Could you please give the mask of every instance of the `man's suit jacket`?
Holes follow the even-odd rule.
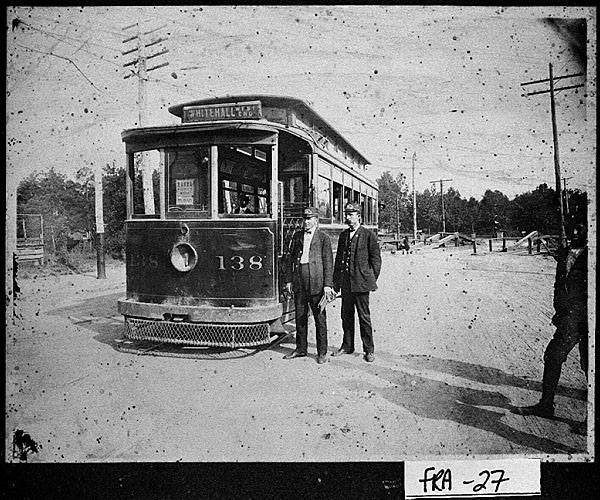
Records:
[[[374,291],[378,288],[376,282],[380,273],[381,267],[381,259],[380,250],[376,236],[373,231],[367,229],[361,225],[352,239],[350,240],[350,229],[343,231],[339,237],[334,269],[334,288],[337,292],[341,288],[345,272],[345,267],[344,258],[349,244],[350,256],[349,270],[350,286],[350,291],[356,293]]]
[[[555,318],[566,316],[573,313],[582,313],[587,317],[588,281],[588,247],[586,246],[574,260],[570,261],[568,248],[559,250],[557,267],[554,288],[553,304],[556,312],[553,322],[556,326]]]
[[[323,292],[325,286],[333,287],[333,256],[330,237],[317,228],[315,228],[309,251],[309,259],[310,291],[311,295],[317,295]],[[302,230],[297,232],[293,235],[291,248],[286,269],[286,282],[292,282],[293,289],[296,294],[302,287],[300,275],[300,259],[303,252],[304,238],[305,232]]]

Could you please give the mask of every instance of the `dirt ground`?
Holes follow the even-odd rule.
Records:
[[[125,292],[124,265],[110,262],[105,280],[96,279],[95,272],[46,277],[32,271],[19,282],[18,317],[6,335],[6,461],[20,461],[12,455],[15,430],[26,431],[39,447],[27,457],[28,462],[321,461],[396,461],[430,457],[528,456],[560,461],[592,459],[593,429],[586,438],[571,431],[586,416],[586,383],[575,348],[564,367],[557,398],[557,416],[553,419],[512,415],[511,406],[535,403],[541,394],[542,354],[552,334],[552,289],[555,265],[552,257],[511,251],[505,253],[454,247],[443,249],[423,248],[406,255],[384,252],[378,291],[370,295],[376,354],[375,363],[366,363],[359,352],[317,365],[313,325],[309,324],[310,357],[288,361],[281,358],[295,347],[293,333],[267,349],[194,349],[197,358],[131,354],[121,351],[123,324],[115,303]],[[339,348],[342,337],[339,300],[328,306],[330,351]]]

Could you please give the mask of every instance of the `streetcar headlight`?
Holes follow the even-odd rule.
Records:
[[[184,242],[176,243],[171,251],[171,263],[179,272],[186,272],[191,270],[196,266],[198,259],[197,251],[191,244]]]

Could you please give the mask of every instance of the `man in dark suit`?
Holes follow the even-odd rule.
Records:
[[[554,400],[563,364],[574,347],[578,345],[580,353],[580,365],[587,378],[588,375],[588,311],[587,307],[588,293],[588,261],[587,228],[585,224],[578,224],[574,227],[571,245],[558,251],[553,304],[556,312],[551,321],[557,328],[544,353],[544,366],[542,384],[542,393],[540,401],[536,405],[514,408],[512,412],[521,415],[533,415],[551,419],[554,415]],[[574,426],[576,431],[581,432],[581,426]]]
[[[250,199],[248,195],[244,194],[241,194],[239,200],[239,206],[236,208],[235,213],[240,214],[250,214],[255,212],[249,207],[249,205]]]
[[[341,348],[332,355],[350,354],[354,352],[354,342],[355,310],[357,311],[364,354],[364,359],[368,362],[374,361],[374,346],[369,304],[369,293],[377,289],[376,282],[380,273],[381,265],[381,256],[376,234],[362,226],[360,220],[360,205],[353,203],[348,203],[345,207],[345,221],[349,228],[341,233],[339,238],[334,269],[334,292],[342,291],[342,312],[343,342]]]
[[[333,299],[333,257],[331,243],[329,237],[318,228],[318,210],[314,207],[304,208],[303,215],[304,219],[303,230],[297,232],[293,235],[290,252],[286,269],[286,288],[288,292],[293,290],[295,302],[296,328],[296,349],[291,353],[284,356],[284,360],[307,356],[308,307],[312,310],[316,328],[317,362],[321,364],[327,362],[327,333],[326,310],[319,307],[319,303],[325,294],[327,300]]]

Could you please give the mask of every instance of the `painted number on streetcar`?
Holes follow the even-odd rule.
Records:
[[[225,256],[221,255],[216,256],[219,262],[219,270],[225,270],[230,269],[236,271],[240,271],[247,267],[251,270],[255,270],[254,271],[262,269],[263,265],[262,262],[264,258],[258,255],[254,255],[249,258],[247,262],[243,257],[239,255],[235,255],[229,258],[227,262],[226,261]]]
[[[145,255],[145,254],[135,252],[128,254],[129,262],[130,266],[135,267],[145,267],[158,268],[158,256],[154,254]]]

